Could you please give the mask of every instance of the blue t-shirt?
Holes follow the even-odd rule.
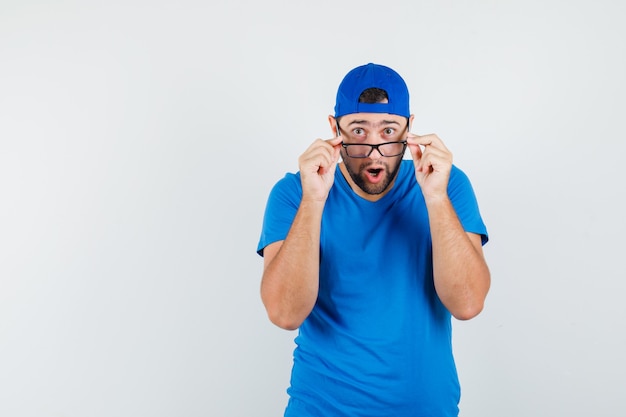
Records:
[[[299,328],[289,390],[290,399],[285,416],[416,417],[457,416],[460,391],[451,343],[451,315],[438,298],[433,284],[431,240],[428,215],[422,193],[416,179],[412,160],[403,160],[393,188],[377,202],[366,201],[354,192],[338,168],[325,206],[321,224],[319,293],[315,307]],[[298,174],[288,174],[275,185],[269,197],[258,247],[259,254],[269,244],[286,238],[302,197],[301,179]],[[482,235],[483,245],[487,240],[487,235],[470,182],[461,170],[453,165],[448,186],[449,197],[465,230]]]

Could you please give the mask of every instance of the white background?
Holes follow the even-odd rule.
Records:
[[[0,416],[280,416],[284,408],[295,333],[276,329],[266,318],[258,293],[263,259],[255,254],[267,193],[284,172],[297,170],[297,158],[315,138],[330,138],[327,115],[332,113],[337,85],[348,70],[371,61],[391,66],[406,78],[416,119],[413,133],[437,133],[454,153],[455,163],[471,177],[491,239],[485,249],[494,282],[484,313],[470,322],[455,322],[455,350],[463,390],[462,417],[575,416],[625,416],[626,364],[624,234],[626,75],[626,4],[622,1],[312,1],[68,1],[0,0]]]

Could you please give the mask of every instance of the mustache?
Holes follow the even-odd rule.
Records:
[[[389,165],[387,162],[379,160],[380,161],[371,161],[362,163],[359,167],[359,171],[361,171],[371,169],[382,169],[388,171],[389,169]]]

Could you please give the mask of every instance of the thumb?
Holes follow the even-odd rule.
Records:
[[[413,144],[409,143],[408,146],[411,154],[414,160],[417,160],[421,158],[422,156],[422,151],[421,147],[417,144]]]
[[[341,147],[341,144],[343,140],[341,136],[336,137],[331,139],[328,139],[327,142],[329,144],[333,147],[333,159],[335,163],[339,160]]]
[[[325,141],[334,147],[337,147],[343,140],[344,139],[340,136],[338,136],[331,139],[327,139],[329,140]]]

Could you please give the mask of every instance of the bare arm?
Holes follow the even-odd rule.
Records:
[[[447,188],[452,162],[452,155],[436,135],[417,136],[411,134],[408,139],[416,170],[416,178],[422,189],[428,210],[432,241],[434,283],[438,296],[454,317],[461,320],[471,319],[481,312],[490,286],[490,273],[483,254],[480,235],[465,232],[448,197]]]
[[[323,204],[319,205],[302,203],[298,211],[286,240],[268,245],[264,251],[264,270],[261,287],[261,296],[271,321],[279,327],[290,330],[296,329],[308,315],[316,302],[319,283],[319,245],[321,217],[323,209]]]
[[[320,232],[322,215],[328,193],[334,181],[335,170],[339,155],[340,137],[326,141],[318,140],[300,157],[299,161],[303,193],[301,202],[286,239],[269,245],[264,250],[264,269],[261,285],[261,297],[271,321],[279,327],[290,330],[298,328],[312,310],[317,299],[319,284],[319,266]]]
[[[449,199],[438,201],[431,201],[427,203],[429,214],[432,240],[434,284],[438,295],[442,302],[457,319],[464,320],[470,319],[481,313],[490,285],[490,274],[483,255],[480,235],[465,232],[460,223]]]

